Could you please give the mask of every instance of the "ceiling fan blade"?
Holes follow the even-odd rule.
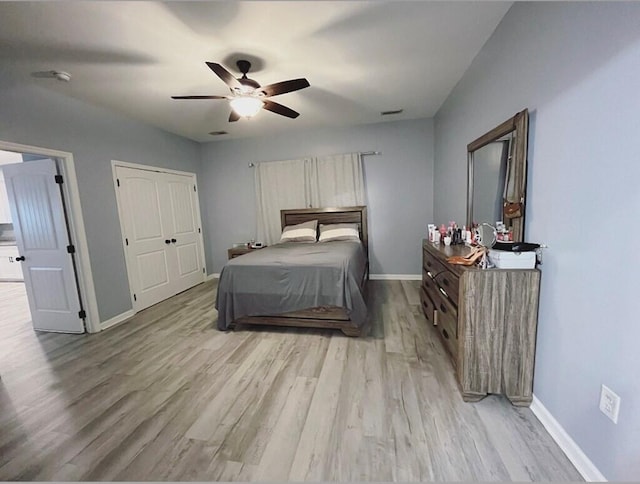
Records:
[[[263,109],[268,110],[275,113],[286,117],[293,118],[297,118],[299,115],[299,113],[285,106],[266,99],[264,99]]]
[[[242,85],[234,76],[221,65],[217,63],[206,62],[207,66],[231,88],[236,88],[241,89]]]
[[[239,120],[240,118],[240,117],[232,108],[229,118],[228,122],[235,122]]]
[[[304,78],[299,78],[280,82],[261,87],[260,86],[259,90],[265,93],[267,97],[277,96],[278,95],[298,90],[303,89],[310,86],[309,82]]]
[[[172,99],[229,99],[225,96],[208,95],[200,95],[202,96],[196,95],[198,96],[171,96]]]

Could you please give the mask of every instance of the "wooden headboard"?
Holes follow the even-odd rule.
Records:
[[[287,209],[281,210],[281,224],[282,228],[288,225],[294,225],[312,220],[318,220],[318,224],[357,223],[359,229],[360,237],[366,252],[368,254],[367,206],[354,206],[352,207],[323,208]]]

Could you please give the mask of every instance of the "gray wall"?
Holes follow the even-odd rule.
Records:
[[[198,144],[109,112],[103,109],[39,87],[17,82],[0,72],[0,140],[65,151],[73,153],[76,170],[100,317],[103,321],[131,309],[130,296],[113,184],[111,163],[113,159],[199,173],[199,148]]]
[[[200,196],[209,213],[204,222],[207,258],[209,272],[219,272],[227,259],[226,250],[234,242],[241,242],[256,237],[256,218],[253,170],[247,167],[249,162],[295,159],[300,157],[358,151],[381,150],[382,156],[364,156],[364,165],[369,221],[370,250],[371,254],[370,269],[372,274],[420,274],[420,242],[426,233],[426,227],[433,217],[433,123],[431,119],[392,122],[345,128],[317,129],[270,137],[213,142],[202,146],[202,185],[207,187]]]
[[[635,242],[640,239],[638,183],[640,179],[640,125],[637,118],[640,111],[640,3],[537,3],[521,2],[512,7],[436,116],[435,179],[435,211],[437,221],[461,218],[465,215],[463,199],[448,196],[466,185],[464,145],[527,106],[530,110],[528,200],[525,239],[548,244],[543,263],[534,393],[606,477],[611,480],[637,480],[640,476],[640,396],[639,359],[640,323],[636,303],[640,289],[638,274],[640,263]],[[598,411],[600,384],[605,383],[623,398],[617,426]]]

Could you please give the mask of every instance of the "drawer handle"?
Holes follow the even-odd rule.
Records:
[[[444,296],[448,298],[449,297],[447,293],[440,287],[438,288],[439,290]]]
[[[445,278],[443,278],[443,281],[444,285],[449,286],[449,281]]]
[[[445,339],[449,339],[449,336],[446,330],[447,329],[442,329],[443,337],[444,335]]]
[[[427,271],[427,275],[431,278],[433,279],[434,278],[433,274],[429,271]]]
[[[443,313],[447,313],[447,310],[445,306],[441,303],[440,305],[440,309]]]
[[[430,261],[426,261],[426,265],[429,267],[433,266],[432,265]]]

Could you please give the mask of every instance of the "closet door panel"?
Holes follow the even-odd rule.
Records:
[[[171,284],[171,265],[169,246],[166,242],[170,229],[162,213],[163,198],[166,198],[166,184],[158,172],[117,167],[117,175],[120,183],[119,194],[126,236],[128,243],[127,248],[129,268],[134,286],[132,290],[135,296],[137,310],[143,309],[167,298],[174,294]]]
[[[204,275],[202,271],[203,265],[201,258],[199,226],[196,204],[195,177],[189,176],[166,174],[168,199],[170,207],[168,214],[173,231],[171,239],[176,261],[176,271],[171,273],[176,285],[176,292],[180,292],[204,281]]]

